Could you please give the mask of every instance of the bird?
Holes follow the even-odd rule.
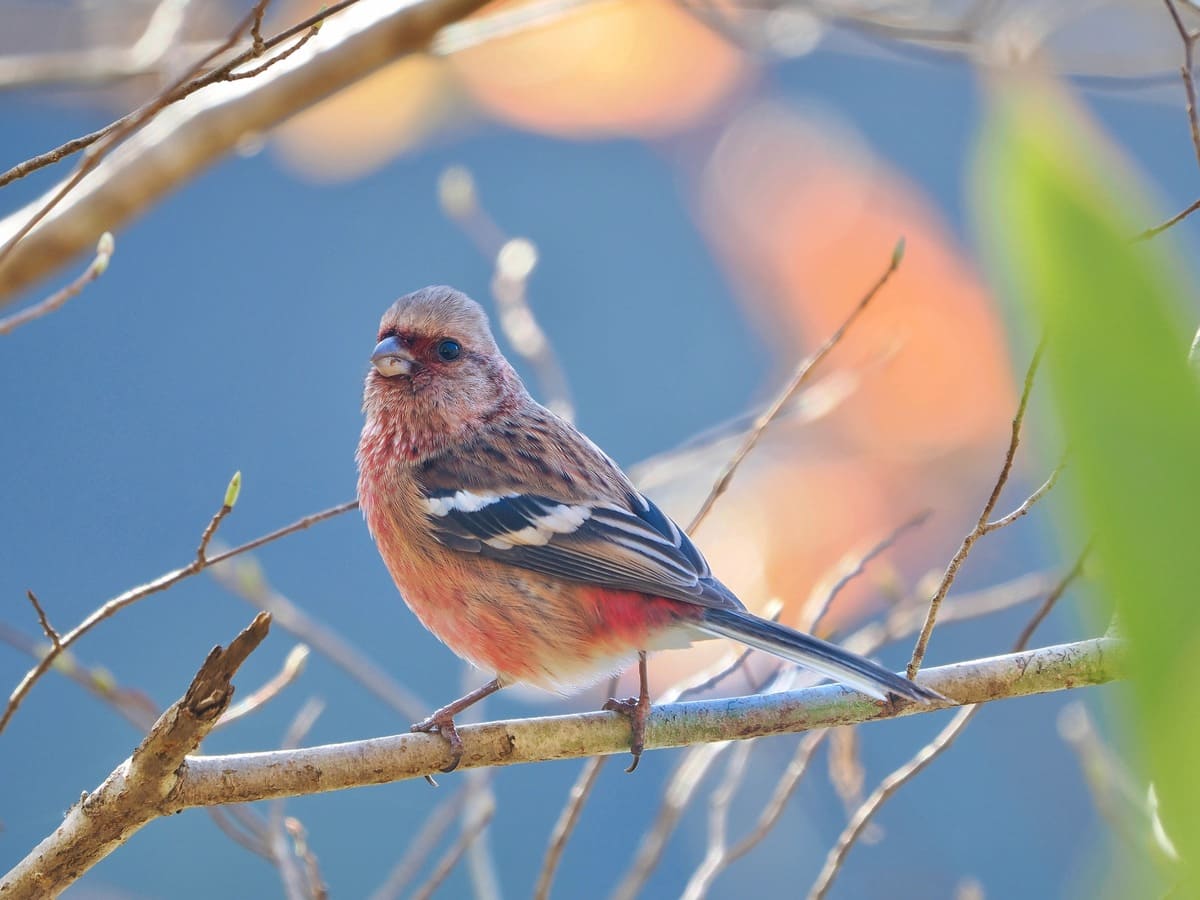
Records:
[[[495,677],[412,726],[412,732],[438,733],[449,743],[450,761],[443,771],[456,769],[465,751],[454,720],[465,708],[508,685],[522,683],[565,695],[639,662],[640,696],[603,705],[629,717],[632,773],[643,753],[650,705],[646,652],[688,646],[696,639],[725,637],[813,670],[883,701],[894,696],[926,705],[946,700],[939,694],[831,643],[755,615],[717,578],[688,534],[637,489],[614,461],[570,423],[536,402],[498,347],[483,307],[455,288],[432,285],[401,297],[382,315],[365,380],[362,405],[364,423],[357,450],[358,496],[367,527],[401,596],[423,625],[461,658]]]

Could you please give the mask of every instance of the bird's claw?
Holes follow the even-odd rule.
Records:
[[[464,745],[454,722],[453,716],[435,714],[411,726],[410,732],[417,733],[438,733],[448,741],[451,759],[448,765],[440,769],[443,773],[451,773],[459,766],[464,750]]]
[[[638,766],[645,744],[645,731],[647,718],[651,707],[648,696],[641,697],[621,699],[611,698],[605,702],[602,709],[606,711],[612,711],[627,717],[630,721],[631,729],[631,739],[630,750],[633,758],[631,764],[625,771],[632,774]]]

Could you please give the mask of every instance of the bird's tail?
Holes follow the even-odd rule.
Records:
[[[946,701],[941,695],[858,655],[815,637],[740,610],[706,607],[697,628],[713,635],[729,638],[803,666],[880,699],[887,699],[889,692],[914,701],[928,703]]]

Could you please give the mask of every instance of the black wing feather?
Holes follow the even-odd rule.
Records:
[[[629,509],[613,503],[587,507],[587,517],[572,529],[541,533],[544,543],[507,539],[526,529],[534,529],[562,514],[561,506],[581,510],[584,505],[533,494],[516,494],[495,499],[474,510],[453,507],[443,513],[428,516],[435,536],[446,546],[552,576],[611,588],[667,597],[707,607],[741,609],[743,604],[715,578],[703,556],[683,531],[653,503],[636,492],[629,497]],[[432,500],[454,499],[455,492],[443,489],[426,494]]]

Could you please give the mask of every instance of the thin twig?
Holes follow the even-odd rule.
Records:
[[[117,711],[138,733],[146,733],[159,714],[159,708],[146,694],[138,690],[121,687],[115,680],[111,672],[103,667],[82,664],[72,653],[66,652],[60,654],[53,668]],[[48,650],[48,646],[17,630],[0,622],[0,642],[22,652],[36,660],[40,660]]]
[[[534,891],[534,900],[548,900],[555,875],[568,839],[575,829],[583,808],[595,785],[608,757],[598,756],[586,760],[568,796],[567,800],[554,826]]]
[[[240,805],[227,808],[222,806],[211,807],[208,811],[210,817],[220,830],[231,840],[253,854],[271,863],[275,862],[273,856],[260,834],[240,824],[240,820],[235,814],[235,810],[244,812],[246,807]]]
[[[633,861],[624,877],[613,893],[613,900],[633,900],[639,895],[661,856],[667,841],[708,770],[731,745],[725,743],[711,743],[691,748],[684,761],[677,767],[664,791],[664,797],[655,821],[642,838]]]
[[[202,566],[207,563],[207,549],[221,522],[233,509],[240,493],[241,481],[241,474],[239,470],[233,476],[227,488],[223,504],[214,515],[202,533],[196,554],[196,563]]]
[[[494,266],[490,289],[497,304],[497,323],[515,351],[529,363],[536,376],[548,407],[567,420],[574,420],[575,409],[565,372],[528,299],[528,283],[538,262],[537,247],[527,238],[510,237],[498,224],[482,204],[471,172],[463,166],[453,166],[444,171],[438,182],[439,200],[444,213],[474,243],[480,254]]]
[[[257,0],[256,4],[252,11],[253,19],[250,29],[252,44],[251,49],[255,56],[259,56],[265,51],[264,42],[261,31],[264,17],[270,0]]]
[[[411,722],[421,719],[428,707],[424,701],[392,676],[363,649],[353,644],[328,623],[319,620],[270,585],[255,559],[249,557],[229,566],[220,566],[210,570],[211,576],[225,588],[254,607],[271,613],[275,626],[288,632],[312,648],[357,681],[373,695]]]
[[[1010,438],[999,474],[973,529],[966,536],[952,558],[938,587],[930,600],[928,610],[906,671],[909,680],[915,677],[924,659],[942,602],[952,586],[960,568],[977,540],[987,532],[989,520],[1009,477],[1019,443],[1023,420],[1042,353],[1042,345],[1038,344],[1025,375],[1024,383],[1017,410],[1012,421]]]
[[[479,837],[490,822],[495,812],[494,801],[483,806],[472,821],[463,829],[455,843],[442,857],[426,882],[415,890],[411,896],[412,900],[428,900],[449,875],[472,843]]]
[[[1184,59],[1179,71],[1186,98],[1186,111],[1191,138],[1198,165],[1200,165],[1200,115],[1197,108],[1196,87],[1194,77],[1194,49],[1200,33],[1190,32],[1183,20],[1174,0],[1163,0],[1183,45]],[[1135,237],[1135,241],[1142,241],[1153,237],[1172,227],[1200,208],[1200,198],[1163,223],[1145,230]]]
[[[1065,466],[1065,462],[1056,466],[1047,480],[1028,497],[1014,510],[1001,518],[988,522],[984,528],[983,534],[987,534],[1005,527],[1028,514],[1032,507],[1048,493],[1055,485]]]
[[[962,707],[943,730],[906,763],[885,777],[873,792],[857,809],[830,851],[821,870],[808,895],[808,900],[820,900],[825,897],[841,869],[849,851],[878,811],[895,792],[918,774],[950,747],[983,705],[974,704]],[[1024,650],[1034,631],[1081,572],[1088,551],[1085,547],[1074,564],[1049,593],[1028,624],[1023,628],[1014,644],[1012,652],[1019,653]]]
[[[1187,101],[1186,109],[1193,147],[1198,165],[1200,165],[1200,117],[1197,110],[1196,88],[1193,76],[1194,67],[1193,52],[1198,35],[1189,32],[1173,0],[1163,0],[1166,6],[1182,42],[1184,49],[1184,61],[1179,70]]]
[[[735,748],[728,759],[724,779],[712,793],[709,799],[708,834],[708,851],[696,874],[704,871],[711,860],[719,859],[726,852],[728,836],[728,815],[730,807],[744,779],[755,742],[743,742]],[[699,900],[706,894],[706,888],[697,884],[698,879],[694,877],[689,882],[682,896],[688,900]]]
[[[768,427],[808,379],[814,369],[836,346],[897,269],[902,261],[904,252],[904,240],[900,239],[895,246],[887,268],[860,300],[844,321],[812,355],[801,362],[785,386],[752,426],[741,445],[728,462],[688,526],[687,532],[694,532],[706,518],[716,501],[727,489],[735,473],[747,456],[755,447]]]
[[[298,41],[283,51],[259,65],[247,70],[227,75],[224,80],[230,82],[256,77],[289,57],[299,50],[320,32],[320,22],[310,28]]]
[[[1141,241],[1149,239],[1169,229],[1200,209],[1200,199],[1197,199],[1182,210],[1160,224],[1147,229],[1135,236],[1134,241]]]
[[[72,282],[49,296],[27,308],[7,317],[0,319],[0,336],[9,334],[17,328],[32,321],[54,312],[80,293],[89,284],[101,276],[107,269],[115,248],[114,238],[110,232],[104,232],[98,242],[95,256],[84,271]]]
[[[688,882],[682,896],[691,900],[698,900],[706,895],[717,875],[756,846],[772,830],[784,811],[788,800],[805,774],[816,751],[830,734],[829,729],[807,733],[800,741],[792,758],[776,786],[775,791],[760,815],[758,822],[752,831],[731,847],[720,844],[714,846],[711,839],[707,854]]]
[[[1045,599],[1019,634],[1014,644],[1013,652],[1020,652],[1027,647],[1034,633],[1058,602],[1065,591],[1075,580],[1081,576],[1084,565],[1091,549],[1090,541],[1080,552],[1072,566],[1053,589],[1048,593]]]
[[[151,581],[123,593],[102,604],[73,629],[61,637],[60,645],[50,650],[22,679],[12,692],[0,720],[0,733],[4,730],[35,683],[51,668],[62,652],[102,622],[129,606],[151,595],[165,590],[205,569],[357,507],[357,501],[351,501],[305,517],[289,525],[244,544],[201,561],[196,558],[186,566],[166,573]]]
[[[224,728],[260,710],[296,680],[304,671],[310,651],[305,644],[297,644],[288,654],[278,673],[256,690],[228,708],[215,727]]]
[[[699,889],[706,889],[723,870],[756,847],[779,822],[788,802],[806,773],[811,757],[830,731],[812,732],[802,741],[751,832],[723,853],[709,853],[693,875],[693,881]],[[1014,582],[947,600],[940,620],[944,624],[990,614],[1028,600],[1044,590],[1049,594],[1041,609],[1048,610],[1056,594],[1056,584],[1042,586],[1046,579],[1023,577]],[[891,641],[900,639],[917,630],[922,620],[897,609],[883,624],[876,622],[863,627],[845,640],[845,645],[861,655],[871,656]],[[1035,613],[1032,621],[1039,623],[1046,613]]]
[[[139,690],[120,687],[107,669],[82,665],[71,652],[61,652],[53,669],[69,678],[118,713],[141,734],[149,732],[160,715],[160,709],[149,696]],[[210,807],[206,810],[220,830],[245,849],[269,861],[274,861],[266,842],[267,822],[250,807],[243,805]],[[258,708],[285,686],[280,678],[294,668],[297,672],[304,667],[295,659],[298,648],[293,648],[280,674],[245,699],[229,707],[214,726],[214,730],[225,726]],[[46,650],[27,636],[0,623],[0,641],[39,660]]]
[[[84,794],[53,833],[0,880],[0,893],[9,898],[55,897],[155,817],[161,816],[163,807],[178,785],[178,773],[186,768],[185,758],[198,748],[228,704],[233,693],[232,679],[242,664],[268,635],[270,617],[262,613],[225,648],[215,647],[201,665],[183,697],[173,704],[158,720],[129,758],[122,762],[94,792]]]
[[[286,799],[280,798],[270,802],[268,816],[268,844],[273,862],[279,872],[285,895],[289,900],[309,900],[323,889],[323,883],[319,876],[315,884],[309,882],[305,870],[301,868],[297,855],[293,852],[295,845],[289,838],[285,813]],[[301,744],[325,708],[324,702],[318,698],[312,697],[307,700],[291,721],[280,744],[282,750],[294,749]]]
[[[1058,732],[1076,754],[1081,772],[1096,809],[1115,834],[1140,853],[1146,853],[1156,862],[1174,866],[1179,863],[1178,852],[1158,816],[1156,803],[1126,765],[1101,739],[1082,702],[1074,701],[1064,706],[1058,717]]]
[[[922,771],[942,753],[948,749],[981,707],[974,705],[961,708],[943,730],[910,760],[884,778],[872,793],[855,812],[827,857],[824,865],[808,895],[808,900],[821,900],[827,893],[843,864],[849,850],[857,840],[880,807],[902,786]]]
[[[838,578],[832,585],[826,588],[823,580],[816,585],[802,613],[801,620],[797,627],[804,632],[815,632],[838,596],[853,580],[861,576],[869,564],[892,547],[904,534],[923,525],[932,515],[932,510],[924,510],[901,523],[866,552],[852,558]]]
[[[46,614],[37,597],[32,590],[27,590],[26,594],[28,599],[33,606],[44,634],[50,639],[55,652],[62,652],[62,647],[61,638],[59,634],[52,626]]]
[[[228,38],[194,64],[170,86],[149,102],[122,120],[122,124],[112,130],[85,149],[77,167],[48,200],[42,203],[26,221],[0,248],[0,269],[20,241],[60,203],[99,163],[102,158],[119,142],[146,123],[177,98],[176,94],[212,62],[235,45],[252,21],[252,13],[240,22]]]
[[[259,42],[223,65],[203,75],[210,65],[233,48],[248,30],[260,21],[265,2],[259,0],[254,9],[240,20],[228,37],[203,56],[170,85],[143,106],[114,123],[111,128],[97,132],[100,136],[86,145],[79,163],[70,176],[58,188],[0,248],[1,269],[17,244],[43,220],[99,163],[114,147],[150,121],[164,109],[200,89],[216,82],[234,80],[236,68],[257,57],[264,49],[270,49],[295,32],[295,28],[287,30],[269,41]],[[315,29],[324,19],[357,0],[346,0],[309,17],[301,30]],[[39,157],[50,161],[61,159],[67,154],[59,148]],[[257,69],[256,74],[276,63],[298,48],[294,47]],[[20,170],[22,176],[39,168],[28,161],[10,171]]]
[[[133,117],[134,113],[130,113],[93,132],[68,141],[57,147],[15,165],[0,175],[0,188],[29,174],[83,150],[122,127]]]
[[[325,900],[328,896],[328,890],[321,874],[318,861],[308,842],[307,832],[300,820],[290,816],[285,819],[284,824],[285,829],[292,841],[294,853],[304,865],[304,872],[309,891],[309,896],[314,900]]]
[[[460,788],[425,818],[423,827],[414,839],[410,841],[404,854],[389,873],[383,884],[370,895],[370,900],[394,900],[399,897],[455,822],[467,799],[466,786]]]

